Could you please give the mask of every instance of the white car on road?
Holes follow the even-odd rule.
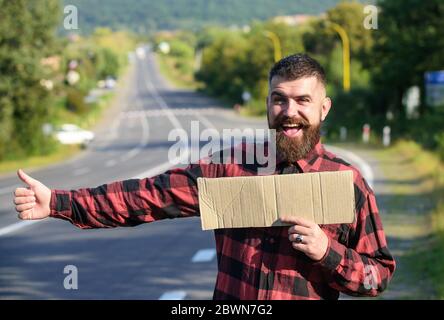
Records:
[[[82,129],[76,125],[72,124],[63,124],[60,129],[56,130],[55,136],[58,141],[63,144],[80,144],[85,146],[91,142],[94,138],[94,133],[90,131]]]

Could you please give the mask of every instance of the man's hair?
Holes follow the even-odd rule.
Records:
[[[287,80],[295,80],[300,78],[314,76],[326,87],[326,79],[325,72],[321,65],[317,61],[306,54],[293,54],[282,59],[275,63],[271,69],[269,75],[269,85],[273,77],[278,76],[282,77]]]

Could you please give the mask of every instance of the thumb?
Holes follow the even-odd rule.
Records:
[[[38,181],[34,179],[28,175],[20,169],[17,172],[18,177],[25,183],[29,186],[31,187],[35,185]]]

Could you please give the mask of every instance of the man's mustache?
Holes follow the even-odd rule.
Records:
[[[306,119],[302,118],[290,117],[283,115],[281,115],[277,117],[273,123],[272,129],[277,129],[275,130],[282,129],[283,124],[284,125],[300,125],[305,129],[311,126],[310,125],[310,124]]]

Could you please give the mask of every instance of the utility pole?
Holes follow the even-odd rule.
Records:
[[[282,55],[281,50],[281,46],[279,38],[275,33],[267,30],[266,29],[263,33],[265,36],[271,39],[273,44],[274,50],[274,58],[275,62],[279,61],[281,59]]]
[[[342,42],[343,56],[343,85],[344,91],[348,92],[350,89],[350,43],[349,38],[344,28],[343,28],[339,25],[333,22],[329,21],[327,21],[327,25],[329,26],[338,33]]]

